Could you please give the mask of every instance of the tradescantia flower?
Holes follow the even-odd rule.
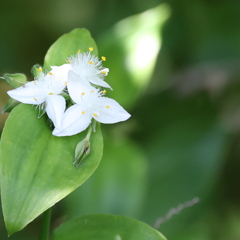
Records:
[[[46,111],[48,116],[53,122],[55,127],[60,127],[61,120],[66,107],[66,105],[64,97],[60,96],[66,86],[64,84],[58,74],[55,75],[50,72],[46,75],[40,74],[39,78],[33,81],[29,82],[18,88],[7,92],[10,97],[20,102],[27,104],[39,105],[39,107],[44,107]]]
[[[110,124],[119,122],[127,120],[131,115],[121,107],[115,100],[105,97],[104,94],[106,91],[101,92],[97,89],[91,86],[86,85],[84,82],[79,82],[80,92],[73,92],[72,99],[76,104],[67,109],[63,116],[62,122],[60,128],[56,127],[53,132],[53,135],[58,136],[70,136],[79,133],[83,131],[90,125],[92,118],[101,123]],[[70,77],[74,77],[75,73],[73,72],[69,72]]]
[[[70,96],[74,95],[73,91],[75,91],[81,87],[81,82],[83,82],[87,85],[91,86],[92,84],[103,87],[109,88],[111,89],[110,85],[104,81],[104,77],[108,75],[109,69],[102,66],[102,61],[106,61],[106,57],[102,57],[102,60],[100,60],[95,56],[90,53],[94,48],[89,48],[89,52],[82,53],[79,51],[76,55],[72,56],[68,59],[68,63],[60,66],[51,66],[53,74],[57,73],[62,76],[62,81],[66,82],[68,90]],[[70,70],[75,73],[75,75],[69,75]],[[74,78],[70,77],[74,76]]]

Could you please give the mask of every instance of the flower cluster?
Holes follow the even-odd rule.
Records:
[[[93,48],[89,48],[89,52],[84,53],[78,52],[75,56],[71,56],[67,61],[67,63],[60,66],[52,66],[51,71],[46,74],[43,73],[41,68],[38,69],[40,72],[39,76],[33,81],[27,83],[16,89],[8,91],[10,97],[23,103],[37,105],[46,112],[53,123],[55,127],[52,134],[56,136],[69,136],[74,135],[83,131],[90,125],[92,118],[101,123],[107,123],[109,124],[127,120],[131,115],[121,107],[116,101],[105,96],[106,90],[101,90],[102,87],[111,89],[110,85],[103,80],[108,75],[109,69],[102,66],[102,62],[106,60],[105,56],[100,60],[95,56],[91,54]],[[72,103],[70,107],[66,109],[66,101],[63,93],[67,92],[71,99]]]

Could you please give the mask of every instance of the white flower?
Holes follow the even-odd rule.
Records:
[[[87,86],[82,82],[80,88],[81,87],[82,91],[73,93],[72,98],[76,104],[67,109],[63,116],[61,127],[59,128],[56,127],[53,132],[53,135],[58,136],[70,136],[79,133],[83,131],[90,125],[92,118],[101,123],[111,124],[127,120],[131,115],[126,111],[114,100],[103,96],[103,93],[91,86]]]
[[[51,72],[46,75],[40,74],[39,79],[29,82],[22,86],[18,88],[7,92],[10,97],[23,103],[36,105],[45,104],[46,106],[46,111],[48,116],[52,121],[56,127],[60,127],[61,120],[66,107],[65,99],[60,95],[66,86],[64,84],[59,77],[59,75],[54,76]]]
[[[68,59],[68,63],[60,66],[51,66],[53,74],[57,73],[62,76],[62,80],[66,83],[70,96],[74,95],[74,92],[72,95],[72,90],[79,89],[79,85],[83,82],[87,85],[91,86],[91,84],[111,89],[110,85],[104,81],[104,77],[108,75],[109,69],[102,66],[102,61],[104,61],[107,59],[103,56],[101,61],[95,56],[90,53],[93,49],[89,47],[90,51],[85,53],[78,53],[77,55],[73,56]],[[75,75],[68,75],[71,71],[75,73]]]

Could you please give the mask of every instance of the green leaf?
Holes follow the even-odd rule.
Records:
[[[85,29],[74,29],[74,30],[67,34],[62,35],[49,49],[45,57],[44,62],[44,68],[48,69],[49,71],[51,66],[59,66],[66,63],[68,57],[77,54],[78,50],[82,51],[80,52],[85,52],[89,51],[89,47],[93,47],[95,49],[91,52],[96,55],[98,54],[98,53],[96,44],[94,40],[91,36],[89,31]]]
[[[27,79],[25,75],[20,73],[15,73],[17,74],[3,74],[5,75],[1,78],[3,79],[11,86],[14,88],[16,88],[21,87],[23,84],[27,83]]]
[[[35,108],[29,105],[19,104],[11,113],[6,122],[2,135],[0,146],[1,180],[2,205],[5,223],[9,234],[13,233],[20,230],[47,209],[73,191],[87,180],[97,167],[101,159],[103,146],[100,128],[98,123],[96,133],[93,133],[90,139],[91,145],[91,152],[85,160],[84,165],[78,169],[73,165],[75,147],[80,140],[85,138],[86,132],[69,137],[57,137],[53,136],[46,122],[48,117],[44,116],[39,119],[37,118],[38,112]]]
[[[53,240],[77,240],[79,239],[96,240],[166,240],[166,238],[160,233],[146,224],[141,222],[134,219],[129,218],[121,216],[106,215],[100,214],[93,215],[89,215],[78,218],[65,223],[55,230]]]

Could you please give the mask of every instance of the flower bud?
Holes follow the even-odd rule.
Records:
[[[4,74],[3,78],[2,76],[1,78],[5,80],[8,84],[14,88],[17,88],[23,86],[23,88],[26,82],[27,84],[27,79],[25,75],[20,73],[15,73],[17,74]]]
[[[83,160],[89,155],[90,151],[90,144],[89,140],[85,139],[83,140],[77,144],[75,151],[75,158],[73,163],[76,168],[78,168],[84,163]]]
[[[33,66],[31,70],[32,73],[35,79],[37,79],[45,72],[41,65],[37,64]]]

